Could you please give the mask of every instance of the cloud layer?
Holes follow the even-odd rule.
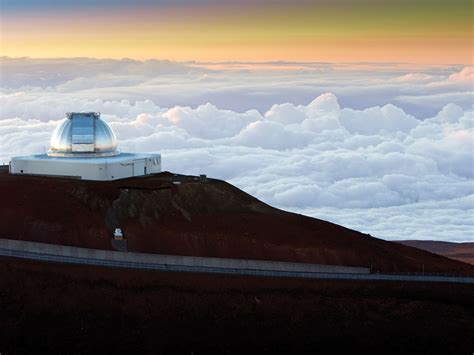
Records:
[[[230,182],[272,205],[329,220],[387,239],[439,239],[458,241],[474,241],[474,110],[449,102],[434,114],[419,117],[392,103],[356,108],[341,105],[339,97],[329,92],[318,95],[304,104],[286,102],[270,105],[268,109],[231,110],[221,108],[220,102],[203,104],[195,107],[177,106],[166,108],[151,99],[108,99],[96,89],[84,90],[76,79],[54,79],[45,74],[46,81],[54,82],[55,87],[26,87],[26,78],[22,88],[4,87],[0,100],[2,109],[0,120],[0,161],[8,161],[10,156],[42,152],[48,148],[50,134],[66,111],[101,111],[116,133],[123,151],[162,152],[164,169],[176,172],[194,174],[204,173]],[[410,85],[417,81],[421,87],[434,86],[441,96],[450,92],[454,84],[467,89],[472,83],[472,69],[466,68],[443,73],[426,70],[427,73],[401,73],[398,67],[383,72],[393,71],[393,81]],[[204,76],[210,69],[181,64],[169,63],[164,66],[163,75],[172,74],[182,78],[197,72]],[[159,82],[161,75],[146,73],[146,68],[133,63],[125,69],[119,66],[129,80],[129,72],[150,76],[149,81]],[[118,74],[110,75],[108,92],[124,90]],[[14,75],[6,82],[19,84],[20,79]],[[94,74],[93,64],[85,66]],[[32,77],[31,82],[37,85],[38,77]],[[276,75],[272,74],[266,79],[272,81]],[[265,70],[260,70],[258,75],[265,76]],[[158,69],[152,66],[151,73]],[[102,65],[112,65],[106,61]]]
[[[51,59],[7,58],[3,57],[0,61],[1,92],[5,94],[16,94],[21,92],[26,106],[17,106],[15,100],[3,99],[1,105],[7,117],[21,117],[21,113],[29,113],[29,118],[48,120],[54,117],[62,117],[65,106],[73,110],[82,99],[99,106],[100,102],[118,102],[124,105],[150,101],[160,107],[189,106],[194,108],[209,102],[220,108],[240,112],[256,109],[263,113],[274,104],[292,103],[306,105],[316,97],[327,92],[335,93],[342,107],[360,109],[392,103],[408,113],[421,119],[435,115],[445,104],[454,103],[466,110],[472,107],[473,82],[472,78],[473,68],[459,65],[445,66],[425,66],[402,64],[349,63],[345,64],[317,63],[294,63],[276,62],[255,64],[251,63],[226,63],[216,64],[188,62],[184,63],[154,60],[142,62],[128,59],[121,60],[80,58],[74,59]],[[47,106],[61,102],[53,117],[44,116],[42,111],[30,106],[34,102]]]

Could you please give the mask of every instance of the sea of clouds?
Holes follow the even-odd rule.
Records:
[[[462,66],[431,67],[400,64],[256,63],[179,63],[155,60],[142,62],[129,60],[67,59],[42,60],[2,58],[0,105],[0,162],[8,162],[10,156],[42,152],[48,149],[51,133],[66,111],[98,111],[115,131],[122,151],[162,152],[163,168],[177,173],[204,174],[226,180],[271,205],[331,221],[386,239],[426,239],[474,242],[474,121],[473,98],[474,68]]]

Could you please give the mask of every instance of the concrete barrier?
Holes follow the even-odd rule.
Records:
[[[213,273],[257,276],[264,277],[284,277],[322,279],[380,281],[441,282],[474,284],[474,277],[460,276],[410,275],[376,274],[370,274],[367,268],[283,262],[219,258],[196,257],[120,252],[82,248],[59,245],[4,239],[0,239],[0,256],[4,256],[55,262],[125,268],[180,272]]]
[[[282,271],[319,273],[342,273],[369,274],[369,268],[314,264],[274,261],[247,260],[241,259],[219,258],[166,255],[112,251],[74,247],[68,246],[7,239],[0,239],[0,248],[6,250],[20,251],[39,254],[107,261],[117,261],[129,263],[159,264],[188,267],[253,270]]]

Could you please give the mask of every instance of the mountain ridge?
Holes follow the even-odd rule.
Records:
[[[99,182],[36,176],[14,176],[3,170],[0,173],[0,214],[5,223],[0,223],[0,235],[6,238],[112,250],[111,240],[114,228],[122,228],[126,237],[129,251],[177,255],[185,255],[265,260],[275,260],[349,266],[369,267],[375,272],[421,272],[474,274],[473,266],[394,242],[385,241],[329,222],[280,210],[270,206],[224,181],[213,179],[201,181],[199,177],[173,174],[168,172],[142,177],[106,182]]]
[[[397,242],[405,245],[415,247],[424,250],[447,257],[452,259],[460,261],[474,265],[474,242],[450,242],[446,241],[424,240],[401,240]]]

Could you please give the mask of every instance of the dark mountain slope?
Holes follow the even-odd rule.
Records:
[[[426,354],[469,354],[474,346],[474,286],[465,284],[402,282],[376,282],[263,278],[209,274],[172,273],[39,262],[0,257],[0,346],[4,354],[60,353],[69,354],[109,353],[126,354],[247,354],[251,353],[288,354],[341,353]]]
[[[419,240],[402,240],[404,241],[397,241],[402,244],[414,247],[434,253],[442,255],[449,258],[457,260],[474,265],[474,243],[458,243],[441,241]]]
[[[4,168],[0,173],[0,237],[94,248],[111,249],[111,238],[114,228],[119,227],[123,229],[127,239],[129,251],[169,254],[293,261],[368,267],[385,272],[400,271],[421,272],[423,267],[426,272],[456,273],[473,274],[473,266],[401,244],[382,240],[324,221],[275,209],[265,204],[224,181],[211,179],[201,183],[198,178],[189,176],[177,176],[169,173],[109,182],[98,182],[31,176],[11,176]]]

